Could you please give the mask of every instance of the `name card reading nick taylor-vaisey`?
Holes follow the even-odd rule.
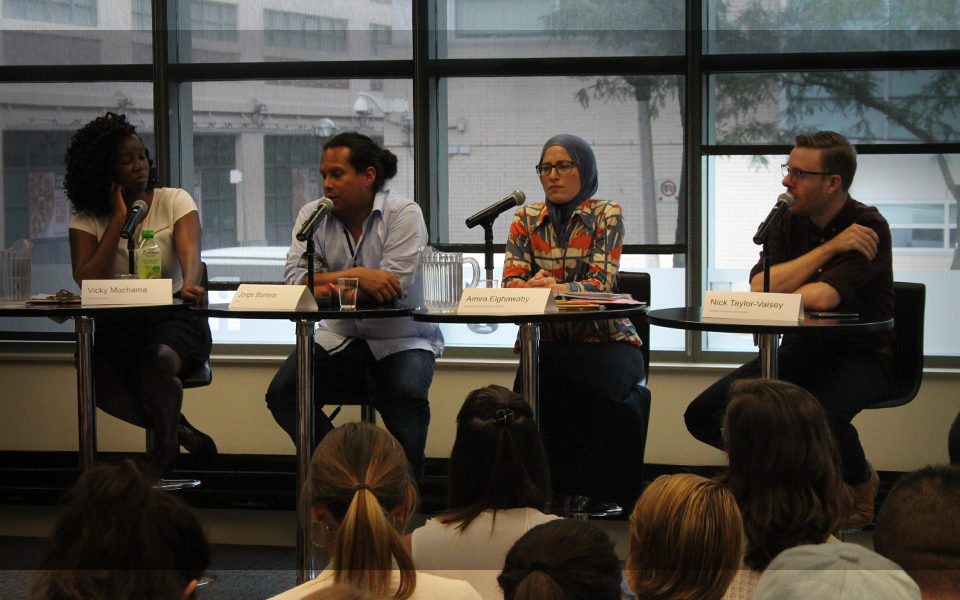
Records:
[[[746,321],[798,322],[802,317],[801,294],[747,292],[729,292],[707,291],[705,297],[702,309],[702,318],[731,319]]]
[[[81,306],[114,305],[157,305],[172,304],[172,279],[107,279],[105,280],[83,280],[81,286]]]
[[[506,315],[529,314],[541,314],[557,311],[556,303],[548,288],[468,288],[463,291],[457,310],[458,314]]]
[[[246,310],[305,311],[314,311],[318,310],[316,302],[305,285],[275,285],[241,284],[229,305],[229,309]]]

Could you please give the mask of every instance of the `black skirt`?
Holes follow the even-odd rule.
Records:
[[[210,355],[212,340],[207,318],[190,310],[176,311],[147,311],[124,315],[97,317],[95,321],[94,338],[94,356],[96,361],[103,360],[116,367],[122,372],[131,372],[140,348],[155,344],[163,344],[174,350],[181,360],[181,370],[178,376],[185,378],[201,367]]]

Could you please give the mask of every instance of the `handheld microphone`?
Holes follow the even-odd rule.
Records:
[[[128,210],[126,218],[120,233],[120,237],[127,240],[133,233],[136,228],[143,220],[147,214],[148,210],[148,206],[144,200],[138,198]]]
[[[479,224],[495,220],[500,214],[513,207],[522,205],[525,200],[525,195],[523,191],[515,190],[508,196],[496,203],[486,208],[466,219],[466,227],[472,228]]]
[[[753,238],[754,243],[758,245],[765,244],[770,233],[786,211],[794,204],[795,199],[788,191],[780,194],[775,205],[766,218],[760,225],[756,233]]]
[[[328,198],[324,197],[319,199],[317,208],[303,224],[295,236],[297,240],[303,242],[310,238],[313,234],[321,218],[334,206],[333,201]]]

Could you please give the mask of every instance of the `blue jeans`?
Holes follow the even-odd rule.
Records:
[[[886,355],[864,351],[860,347],[840,343],[832,338],[824,338],[821,342],[793,343],[786,341],[778,348],[778,379],[793,383],[809,391],[824,408],[843,463],[844,482],[853,485],[862,483],[867,475],[865,455],[856,430],[850,421],[863,409],[886,397],[891,382],[892,364]],[[696,439],[720,449],[724,446],[721,431],[722,420],[729,400],[728,393],[730,385],[737,379],[760,377],[759,359],[753,359],[714,383],[690,403],[684,416],[687,429]]]
[[[423,476],[426,438],[430,419],[428,393],[433,377],[435,358],[432,352],[417,349],[404,351],[389,355],[377,361],[364,340],[355,340],[342,350],[332,355],[314,343],[313,371],[314,397],[316,404],[314,424],[314,439],[317,444],[334,427],[322,408],[326,404],[350,404],[369,403],[378,410],[386,427],[400,443],[418,480]],[[294,352],[286,360],[272,380],[266,394],[266,402],[276,421],[296,443],[297,429],[296,375],[297,358]]]

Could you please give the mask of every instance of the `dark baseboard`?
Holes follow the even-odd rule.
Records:
[[[203,481],[199,488],[183,490],[177,493],[192,506],[200,508],[225,508],[261,510],[294,510],[296,503],[296,464],[294,455],[221,454],[215,465],[203,464],[202,460],[185,453],[171,474],[171,478],[194,478]],[[0,451],[0,504],[55,505],[79,476],[78,453],[47,451]],[[427,458],[424,478],[420,485],[422,514],[435,514],[445,508],[448,458]],[[644,480],[650,481],[663,474],[690,472],[709,477],[719,474],[723,467],[659,464],[644,465]],[[895,482],[904,472],[880,471],[880,490],[877,500],[879,506]],[[98,456],[99,462],[116,462],[133,455],[119,453],[101,452]]]
[[[182,490],[176,493],[193,507],[279,510],[294,510],[296,505],[296,457],[291,455],[221,454],[214,465],[184,453],[168,478],[198,479],[203,483],[198,488]],[[55,505],[79,476],[79,458],[77,452],[35,451],[0,451],[0,504]],[[427,458],[425,476],[420,486],[423,510],[438,511],[445,506],[447,459]],[[97,455],[100,463],[117,462],[136,455],[122,453],[102,452]]]

